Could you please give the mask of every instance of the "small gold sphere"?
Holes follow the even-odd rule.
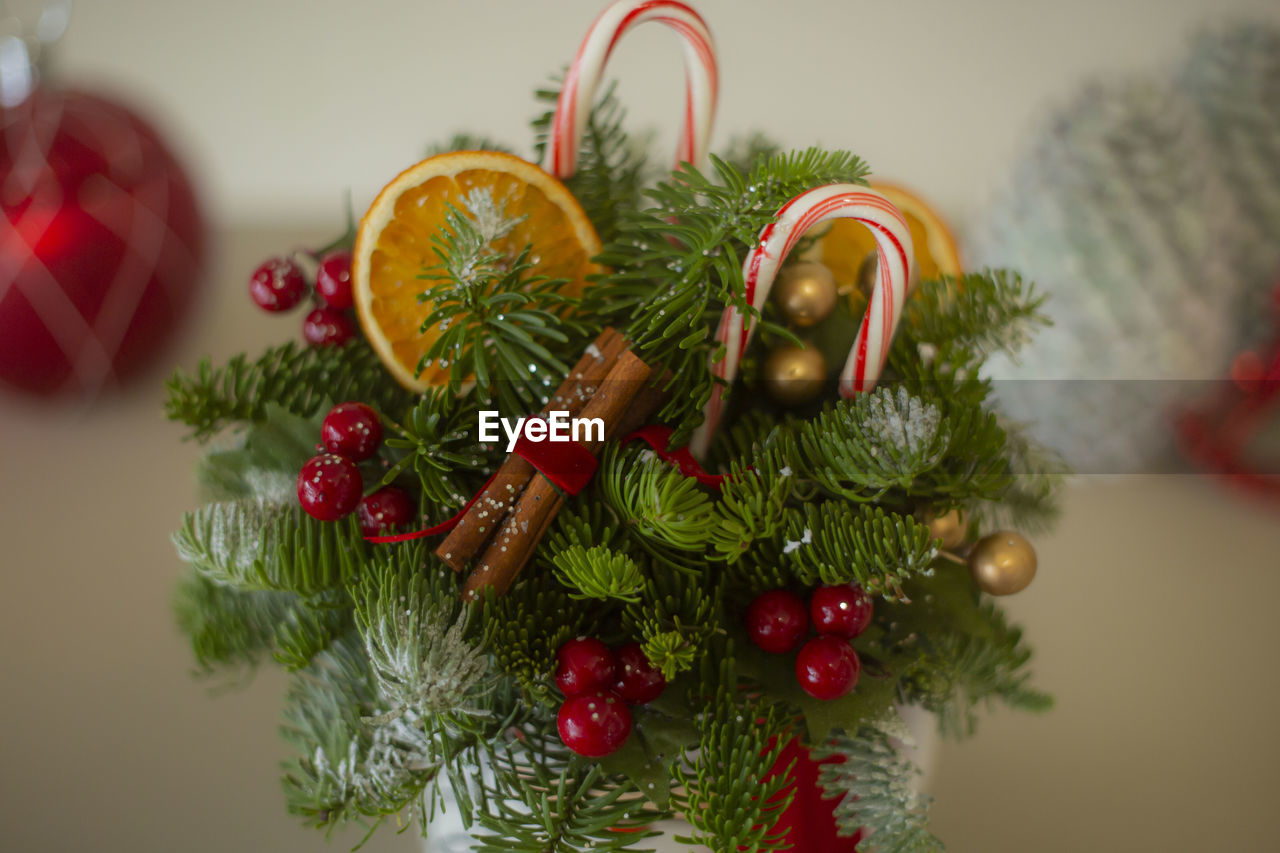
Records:
[[[969,556],[970,571],[979,588],[991,595],[1011,595],[1027,587],[1035,576],[1037,568],[1037,558],[1033,547],[1026,538],[1014,531],[1000,530],[986,536],[978,541]]]
[[[812,326],[829,316],[837,301],[837,288],[831,269],[820,263],[807,261],[792,264],[783,268],[774,286],[773,293],[775,302],[784,318],[800,327]]]
[[[953,551],[965,542],[968,524],[968,518],[962,509],[956,508],[946,513],[929,517],[927,521],[927,526],[931,538],[941,540],[941,547],[946,550]]]
[[[781,404],[794,405],[810,401],[821,391],[826,379],[826,363],[821,353],[814,346],[800,347],[785,343],[773,350],[768,356],[763,367],[764,382],[770,395]]]
[[[874,291],[878,275],[878,252],[873,250],[865,257],[858,270],[857,277],[857,288],[869,300]]]

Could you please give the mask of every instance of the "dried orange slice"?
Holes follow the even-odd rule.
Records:
[[[956,241],[943,220],[922,198],[905,188],[891,184],[872,184],[872,188],[882,193],[900,210],[906,220],[914,243],[917,278],[925,281],[943,274],[958,275],[962,272]],[[831,269],[840,292],[850,292],[858,299],[858,277],[864,261],[877,250],[874,238],[866,227],[852,220],[839,219],[834,221],[824,235],[816,241],[811,259],[820,261]]]
[[[434,325],[422,330],[431,313],[430,305],[419,303],[418,296],[430,285],[419,277],[440,263],[431,240],[445,224],[450,204],[494,236],[487,243],[492,252],[512,258],[531,245],[532,274],[567,280],[564,291],[576,295],[585,285],[587,276],[602,269],[591,260],[602,249],[597,234],[578,202],[564,185],[537,166],[512,155],[486,151],[463,151],[438,154],[404,171],[381,191],[359,224],[352,260],[352,285],[356,309],[364,332],[388,369],[404,387],[420,392],[448,382],[448,367],[432,366],[418,373],[420,360],[440,334]]]

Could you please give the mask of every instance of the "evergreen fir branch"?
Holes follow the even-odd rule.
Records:
[[[352,629],[350,602],[343,593],[327,593],[309,600],[295,596],[294,606],[275,624],[273,659],[287,670],[296,671],[308,667],[316,657]],[[251,595],[266,595],[272,593],[247,593]]]
[[[462,507],[476,488],[476,481],[491,470],[495,461],[494,453],[486,453],[475,443],[471,432],[477,421],[478,407],[469,399],[460,402],[444,387],[426,392],[409,410],[400,423],[388,420],[387,448],[405,453],[383,476],[383,485],[390,484],[407,468],[416,474],[425,503],[440,508]]]
[[[801,582],[796,571],[801,565],[789,556],[782,553],[787,541],[775,532],[771,538],[755,540],[750,548],[737,560],[727,564],[722,575],[727,596],[733,604],[744,610],[757,595],[770,590],[798,586]]]
[[[756,700],[740,701],[733,693],[736,682],[731,648],[725,648],[726,656],[708,669],[716,674],[703,678],[705,687],[712,687],[710,705],[700,722],[701,738],[695,749],[684,751],[673,772],[673,798],[693,830],[687,835],[674,836],[680,843],[704,845],[716,853],[757,853],[777,849],[782,838],[773,830],[779,814],[790,802],[788,774],[769,775],[784,746],[786,718],[776,707]]]
[[[436,774],[440,764],[430,739],[412,720],[402,715],[381,726],[368,726],[362,719],[376,709],[375,694],[364,655],[354,647],[339,643],[319,656],[313,666],[297,675],[287,697],[283,735],[298,753],[285,764],[284,786],[290,812],[299,815],[311,826],[331,828],[350,822],[384,818],[413,807],[420,818],[423,813],[423,791]]]
[[[747,134],[736,136],[730,140],[729,147],[721,157],[740,173],[747,174],[761,161],[777,156],[783,149],[779,143],[762,132],[756,131]]]
[[[627,113],[616,96],[616,84],[611,82],[592,108],[581,141],[575,174],[564,182],[582,206],[602,241],[608,243],[616,237],[621,217],[640,208],[647,169],[646,140],[634,142],[623,129]],[[540,90],[536,94],[539,100],[549,103],[549,110],[533,122],[536,137],[534,162],[542,162],[555,106],[561,91],[558,86],[553,89]]]
[[[991,601],[979,600],[966,570],[946,564],[927,584],[917,581],[906,586],[911,605],[885,602],[880,620],[890,628],[881,642],[887,653],[899,659],[914,661],[905,669],[902,684],[906,701],[920,704],[938,715],[940,730],[947,736],[962,738],[976,731],[978,709],[997,701],[1021,711],[1044,711],[1052,705],[1051,697],[1029,685],[1031,649],[1023,642],[1021,630],[1007,622],[1005,615]]]
[[[1019,711],[1042,712],[1052,707],[1052,698],[1029,685],[1030,675],[1025,668],[1031,657],[1031,651],[1022,641],[1022,630],[1007,624],[1003,613],[988,601],[981,606],[980,614],[990,625],[990,634],[976,635],[956,630],[935,632],[921,641],[928,653],[929,691],[922,695],[926,707],[938,714],[939,727],[943,734],[957,738],[970,736],[976,731],[979,707],[989,706],[996,700]]]
[[[296,502],[298,472],[308,459],[315,455],[316,438],[320,430],[319,416],[303,417],[292,414],[274,403],[264,406],[262,419],[223,441],[216,442],[205,451],[197,462],[196,473],[202,494],[212,501],[262,500],[270,503],[289,504]]]
[[[1008,484],[997,500],[976,501],[970,508],[971,518],[977,521],[982,529],[1012,528],[1034,533],[1046,530],[1059,515],[1059,493],[1068,473],[1066,464],[1059,454],[1035,441],[1024,424],[1016,423],[997,415],[998,421],[1006,436],[1005,454],[1009,462]]]
[[[768,456],[772,448],[782,443],[783,428],[789,424],[786,416],[779,418],[773,413],[758,409],[746,411],[726,429],[719,430],[712,442],[708,457],[708,470],[717,471],[729,470],[735,464],[741,466],[746,461],[759,460]]]
[[[561,292],[566,282],[535,275],[528,245],[515,258],[497,252],[491,244],[508,235],[521,219],[507,216],[503,205],[488,188],[475,188],[463,199],[465,210],[450,205],[440,231],[432,237],[433,249],[440,263],[419,276],[426,282],[418,300],[432,306],[421,331],[434,327],[438,334],[417,366],[418,374],[433,367],[448,371],[448,391],[457,396],[465,382],[475,382],[475,400],[496,400],[501,411],[521,414],[540,407],[551,394],[553,381],[567,374],[569,367],[561,358],[585,342],[587,326],[583,317],[572,312],[580,301]]]
[[[716,504],[717,518],[710,531],[710,541],[720,557],[731,564],[748,552],[757,541],[774,539],[786,517],[786,504],[794,492],[796,480],[788,470],[770,480],[762,476],[760,472],[735,466],[721,486],[720,499]]]
[[[696,582],[690,582],[683,566],[669,566],[666,571],[652,571],[639,602],[627,605],[623,612],[623,627],[627,635],[640,640],[649,659],[670,680],[691,668],[712,638],[723,634],[719,612],[720,587],[707,575]]]
[[[500,597],[486,596],[482,621],[488,630],[487,646],[492,649],[497,666],[501,672],[515,679],[528,702],[550,706],[558,703],[551,689],[557,651],[567,640],[585,633],[585,615],[581,606],[576,605],[550,573],[525,571],[507,594]]]
[[[468,638],[468,610],[461,606],[453,573],[438,564],[424,571],[425,557],[420,545],[382,550],[351,587],[355,621],[364,645],[380,705],[389,709],[373,721],[382,724],[407,713],[416,718],[433,717],[436,725],[464,716],[485,714],[486,710],[476,704],[477,696],[490,686],[488,656],[482,646]]]
[[[770,471],[781,471],[794,466],[830,494],[850,500],[863,502],[881,499],[891,490],[912,491],[917,481],[943,461],[951,439],[951,427],[935,404],[908,393],[906,389],[882,386],[871,392],[842,400],[810,421],[798,423],[787,431],[792,440],[775,443],[768,459]]]
[[[625,553],[614,551],[605,546],[598,546],[588,549],[575,544],[553,556],[557,579],[571,590],[570,597],[574,599],[613,599],[626,602],[634,602],[640,600],[638,594],[645,584],[640,568],[632,558]]]
[[[970,350],[982,360],[999,350],[1013,356],[1030,340],[1035,327],[1051,324],[1049,318],[1040,311],[1045,298],[1035,294],[1033,284],[1024,282],[1017,273],[1007,270],[987,270],[957,277],[947,276],[921,283],[905,307],[904,325],[910,327],[917,340],[935,345],[948,344]]]
[[[243,354],[232,357],[224,366],[215,369],[207,358],[201,361],[194,375],[179,370],[167,381],[166,415],[190,427],[192,437],[204,441],[229,424],[252,423],[265,419],[268,405],[275,404],[293,414],[305,417],[315,415],[322,405],[334,400],[358,399],[383,412],[401,410],[412,396],[394,382],[371,348],[361,340],[336,348],[299,347],[294,341],[270,349],[251,362]]]
[[[341,587],[358,574],[366,551],[355,515],[337,522],[321,522],[303,513],[299,507],[274,504],[262,500],[213,503],[184,515],[180,527],[172,536],[180,558],[212,581],[242,589],[290,591],[306,596]]]
[[[827,501],[791,511],[782,553],[795,562],[797,575],[805,587],[858,583],[869,593],[893,599],[902,597],[902,584],[913,576],[930,573],[936,551],[927,527],[910,516],[887,512],[880,508],[853,505],[839,501]]]
[[[584,492],[580,497],[571,501],[558,513],[546,539],[547,547],[539,549],[535,557],[549,567],[554,567],[553,557],[575,546],[589,549],[598,546],[611,547],[621,536],[621,529],[613,512],[591,492]]]
[[[863,835],[858,847],[866,853],[942,853],[944,846],[928,829],[928,807],[931,799],[913,789],[913,782],[921,773],[895,745],[894,739],[904,740],[910,737],[899,720],[897,726],[863,725],[856,738],[841,734],[814,751],[815,761],[838,755],[843,761],[823,764],[819,770],[820,783],[827,795],[840,798],[835,808],[835,817],[843,835],[852,835],[861,829]]]
[[[582,851],[620,851],[635,847],[655,833],[646,830],[657,817],[629,781],[606,775],[597,762],[568,759],[560,750],[543,748],[499,750],[491,767],[495,780],[490,809],[479,812],[478,821],[483,831],[476,834],[474,850],[478,853],[578,853]]]
[[[177,623],[190,642],[200,673],[209,675],[217,666],[242,664],[255,665],[264,653],[269,653],[274,646],[276,625],[289,617],[297,598],[289,593],[271,592],[248,592],[216,584],[193,570],[184,575],[177,588],[174,607]]]
[[[443,142],[430,145],[425,152],[428,157],[440,154],[461,151],[490,151],[506,153],[514,153],[514,149],[510,146],[496,142],[493,138],[483,134],[478,134],[464,131],[454,133],[451,137]]]
[[[701,552],[710,534],[711,523],[715,513],[713,502],[694,478],[684,476],[674,467],[658,458],[651,451],[632,448],[621,449],[611,443],[602,454],[596,477],[600,494],[628,532],[661,548],[689,552]]]

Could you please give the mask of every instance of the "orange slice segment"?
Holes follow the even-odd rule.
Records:
[[[591,259],[601,251],[600,239],[577,201],[564,185],[537,166],[509,154],[483,151],[461,151],[432,156],[401,173],[381,191],[359,224],[352,260],[352,283],[355,307],[366,336],[389,370],[404,387],[420,392],[448,382],[448,368],[435,365],[418,372],[420,361],[441,332],[434,326],[422,327],[430,318],[431,305],[419,303],[418,296],[432,284],[420,278],[424,272],[441,264],[431,240],[445,224],[450,204],[473,220],[489,238],[488,249],[512,260],[530,245],[531,274],[566,279],[565,292],[577,295],[585,285],[587,276],[602,270]]]
[[[897,185],[872,183],[872,187],[887,197],[902,213],[907,222],[915,248],[917,279],[924,280],[936,278],[940,275],[959,275],[962,271],[957,245],[953,235],[943,220],[929,204],[913,192]],[[857,299],[859,273],[866,258],[877,250],[874,238],[866,227],[852,220],[838,218],[815,244],[812,259],[820,261],[831,269],[839,291],[853,293]]]

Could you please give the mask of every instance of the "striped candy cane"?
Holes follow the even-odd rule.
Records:
[[[688,162],[700,167],[706,154],[717,101],[718,71],[714,44],[709,29],[697,12],[678,0],[617,0],[603,11],[592,25],[568,71],[558,100],[542,167],[557,178],[566,179],[576,171],[579,146],[607,60],[622,35],[632,28],[648,21],[657,21],[675,30],[683,39],[686,71],[686,101],[675,162]]]
[[[878,279],[855,341],[840,377],[840,392],[844,397],[872,389],[883,367],[903,307],[914,266],[914,251],[909,229],[901,213],[881,194],[868,188],[847,184],[832,184],[805,192],[783,205],[772,222],[762,230],[758,244],[747,254],[743,269],[746,298],[757,311],[762,311],[781,263],[806,231],[817,224],[836,218],[851,218],[868,226],[878,246]],[[704,422],[690,442],[695,454],[704,454],[721,417],[725,387],[732,383],[756,325],[755,318],[730,307],[724,310],[717,332],[717,341],[725,346],[725,358],[711,366],[713,373],[727,384],[715,386],[704,411]]]

